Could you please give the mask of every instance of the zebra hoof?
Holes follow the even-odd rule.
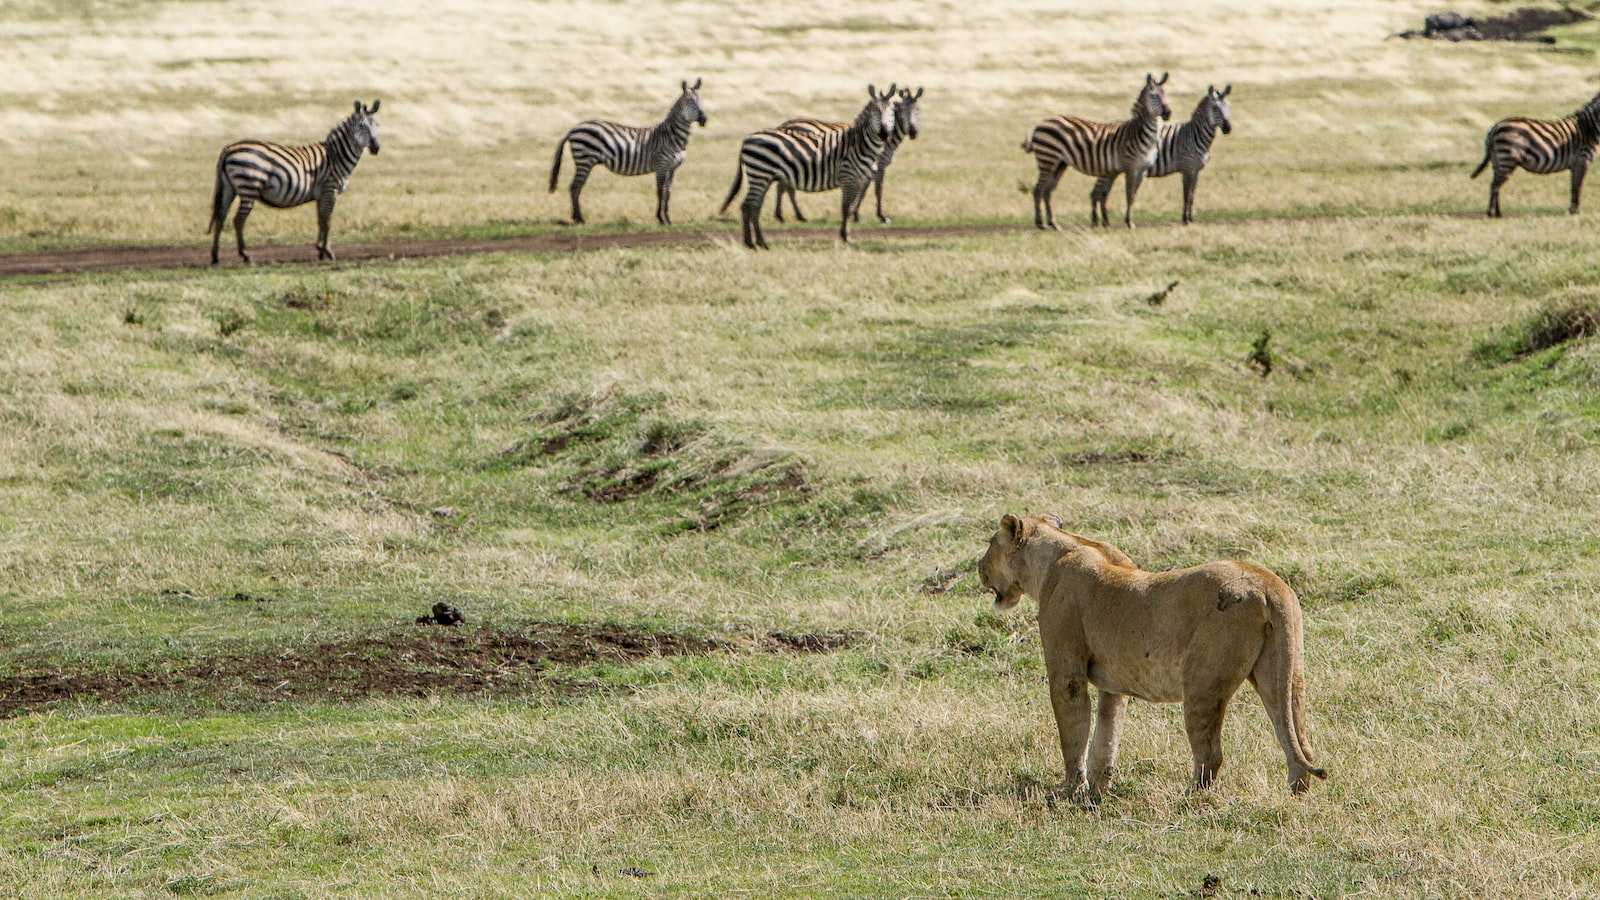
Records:
[[[891,218],[883,216],[879,216],[880,223],[886,225],[891,224]]]

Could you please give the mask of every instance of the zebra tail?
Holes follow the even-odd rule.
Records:
[[[226,191],[225,176],[223,168],[224,156],[219,156],[217,164],[212,206],[213,212],[211,220],[206,232],[209,235],[220,232],[223,227],[227,211],[227,207],[233,198],[225,196]]]
[[[1021,149],[1025,152],[1032,153],[1034,148],[1033,149],[1032,135],[1021,144]]]
[[[564,150],[570,136],[571,132],[570,129],[559,141],[555,151],[554,160],[549,182],[549,192],[553,193],[557,190],[557,186],[562,160]]]
[[[744,175],[743,166],[741,161],[736,171],[736,175],[729,193],[723,204],[719,209],[718,214],[721,215],[728,207],[741,189],[744,179]]]
[[[1488,166],[1493,152],[1486,141],[1485,158],[1473,172],[1470,177],[1474,179]]]

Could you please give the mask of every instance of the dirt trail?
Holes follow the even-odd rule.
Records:
[[[348,262],[381,259],[400,259],[492,253],[567,253],[614,248],[697,245],[739,241],[739,232],[732,228],[725,230],[683,229],[614,233],[578,231],[491,239],[458,238],[333,244],[340,261]],[[0,253],[0,276],[62,274],[135,269],[208,268],[209,242],[199,240],[191,245],[96,246],[54,250]],[[865,232],[862,236],[929,237],[1032,230],[1026,223],[1015,224],[883,229]],[[277,244],[265,243],[251,245],[251,254],[257,263],[315,262],[315,251],[310,242]],[[779,240],[836,240],[835,228],[784,229]],[[234,268],[243,264],[229,251],[224,254],[221,266]]]
[[[495,253],[553,254],[636,247],[738,244],[741,233],[731,226],[725,229],[679,229],[633,232],[599,232],[577,231],[504,238],[459,238],[343,243],[333,245],[340,261],[392,260]],[[208,269],[209,243],[199,241],[183,245],[106,245],[54,250],[0,253],[0,276],[43,275],[142,269]],[[894,226],[856,231],[862,239],[905,239],[958,237],[967,235],[1036,232],[1031,222],[1020,220],[1014,223],[913,227]],[[265,243],[250,246],[256,263],[316,263],[316,249],[308,242],[283,244]],[[1267,216],[1213,220],[1196,227],[1221,227],[1247,224],[1336,222],[1365,216],[1317,215],[1309,216]],[[837,241],[837,227],[793,228],[775,232],[779,246],[790,241]],[[1388,214],[1389,219],[1483,218],[1483,212]],[[1140,229],[1184,227],[1174,220],[1139,224]],[[243,264],[228,251],[223,256],[221,267],[238,267]],[[1090,230],[1086,224],[1066,224],[1064,231]],[[1120,233],[1120,225],[1109,232]]]

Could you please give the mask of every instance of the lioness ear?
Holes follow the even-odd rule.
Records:
[[[1042,517],[1057,529],[1060,530],[1065,530],[1063,520],[1054,515],[1044,515]]]
[[[1001,527],[1009,537],[1014,538],[1019,536],[1021,529],[1021,522],[1016,516],[1009,514],[1005,514],[1001,521]]]

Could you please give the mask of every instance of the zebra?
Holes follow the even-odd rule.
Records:
[[[840,238],[848,244],[851,215],[875,174],[879,157],[894,128],[895,85],[882,94],[869,84],[869,101],[847,129],[820,132],[776,129],[758,131],[747,136],[742,143],[738,169],[728,195],[719,211],[725,211],[739,191],[748,171],[749,189],[742,206],[743,238],[746,247],[768,249],[758,221],[767,189],[774,182],[802,191],[817,192],[840,188],[842,192]]]
[[[1470,177],[1475,178],[1492,162],[1493,170],[1487,217],[1501,217],[1499,198],[1500,189],[1518,166],[1538,174],[1549,174],[1569,169],[1571,181],[1569,214],[1578,214],[1583,181],[1600,136],[1600,93],[1570,115],[1556,120],[1544,120],[1515,116],[1503,118],[1494,124],[1485,136],[1485,157]]]
[[[257,200],[273,208],[289,208],[316,200],[318,216],[317,252],[319,260],[336,258],[328,246],[330,222],[337,195],[344,189],[364,150],[379,154],[378,123],[373,117],[382,101],[375,99],[370,108],[355,100],[353,113],[336,125],[322,143],[292,146],[254,140],[237,141],[224,147],[217,160],[212,219],[207,233],[212,235],[211,264],[218,264],[220,240],[228,210],[237,196],[239,203],[234,222],[239,257],[250,264],[243,235],[245,223]]]
[[[1231,133],[1231,111],[1226,98],[1231,91],[1229,84],[1220,93],[1211,85],[1187,122],[1180,125],[1165,125],[1161,127],[1156,161],[1145,175],[1151,178],[1165,177],[1176,172],[1182,172],[1183,190],[1183,224],[1192,224],[1194,198],[1199,172],[1209,161],[1209,150],[1218,128],[1225,134]],[[1117,175],[1109,175],[1098,178],[1091,195],[1092,206],[1103,208]]]
[[[584,223],[579,197],[592,168],[599,163],[621,176],[636,176],[655,172],[657,200],[656,219],[661,225],[671,225],[669,206],[672,182],[675,172],[685,159],[691,123],[704,127],[707,120],[698,92],[702,82],[699,78],[693,86],[681,81],[682,91],[662,121],[647,127],[628,126],[605,120],[585,120],[570,128],[558,143],[549,182],[549,192],[556,192],[564,148],[571,143],[574,173],[569,187],[574,225]]]
[[[1147,73],[1146,81],[1133,106],[1131,118],[1120,122],[1105,123],[1066,116],[1055,116],[1041,122],[1022,145],[1023,150],[1036,154],[1039,176],[1032,192],[1036,226],[1043,230],[1048,226],[1040,211],[1042,201],[1050,230],[1058,229],[1050,198],[1066,168],[1072,166],[1096,177],[1124,174],[1127,205],[1125,224],[1132,229],[1131,210],[1135,196],[1146,171],[1154,164],[1157,152],[1160,122],[1170,118],[1171,112],[1165,97],[1166,72],[1159,81]],[[1109,226],[1109,217],[1102,200],[1098,206],[1092,205],[1091,224]]]
[[[879,159],[874,184],[878,219],[885,224],[890,224],[890,219],[884,215],[882,207],[883,181],[886,169],[893,160],[895,151],[905,138],[917,138],[920,122],[920,109],[918,104],[924,88],[918,87],[914,94],[909,87],[900,89],[896,102],[895,127]],[[809,118],[793,118],[779,125],[778,129],[806,131],[841,130],[849,126],[844,123],[831,123]],[[782,205],[784,196],[788,195],[796,221],[807,221],[798,208],[795,191],[779,183],[774,213],[777,221],[783,221]],[[859,223],[859,208],[863,195],[851,217]]]

